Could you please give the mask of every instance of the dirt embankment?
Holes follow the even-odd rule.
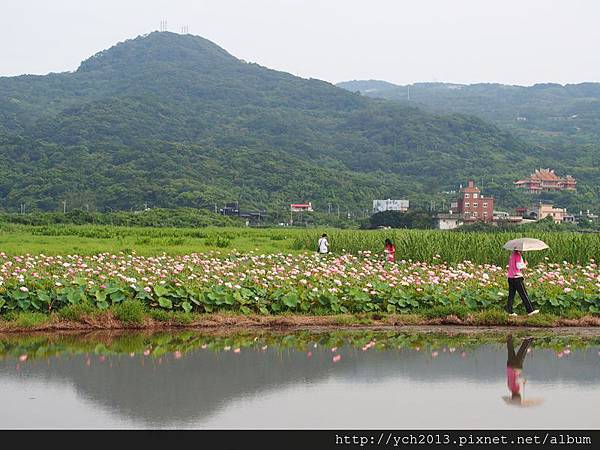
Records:
[[[600,335],[600,317],[590,316],[574,319],[544,316],[535,318],[523,317],[511,318],[507,317],[499,318],[480,316],[469,316],[462,318],[453,315],[429,319],[415,315],[381,315],[373,314],[367,317],[348,315],[314,316],[296,315],[267,316],[259,315],[205,314],[194,315],[184,320],[180,317],[166,320],[157,320],[146,316],[137,323],[126,323],[116,318],[110,311],[99,314],[95,314],[81,317],[77,320],[66,320],[53,315],[41,323],[24,323],[19,320],[0,320],[0,332],[60,331],[64,330],[83,331],[106,330],[142,330],[157,331],[165,329],[195,329],[199,330],[234,329],[316,329],[326,330],[347,329],[393,329],[414,327],[432,329],[440,328],[458,330],[468,330],[476,327],[491,330],[531,328],[573,329],[584,328],[594,330]]]

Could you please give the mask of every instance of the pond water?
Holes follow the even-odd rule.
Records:
[[[551,333],[536,334],[521,347],[525,335],[477,333],[461,334],[362,331],[323,333],[270,333],[204,334],[192,332],[106,334],[0,335],[0,428],[389,428],[597,428],[600,424],[600,337],[557,336]],[[521,375],[511,384],[516,394],[510,392],[507,379],[522,365]]]

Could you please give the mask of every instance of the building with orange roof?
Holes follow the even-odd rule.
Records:
[[[537,169],[527,178],[513,182],[517,188],[525,189],[530,193],[538,193],[548,191],[576,191],[576,181],[572,176],[568,175],[564,177],[558,177],[553,169]]]

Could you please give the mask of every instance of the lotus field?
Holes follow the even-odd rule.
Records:
[[[505,267],[489,264],[477,264],[467,261],[451,265],[434,256],[432,263],[412,261],[384,262],[380,256],[367,251],[355,255],[345,254],[322,257],[313,253],[293,254],[248,254],[232,253],[225,256],[217,252],[176,256],[143,257],[132,254],[116,254],[104,253],[90,256],[70,255],[63,256],[27,255],[10,257],[0,252],[0,312],[19,311],[53,311],[65,306],[87,303],[101,309],[129,300],[137,300],[152,308],[190,312],[232,311],[241,313],[276,314],[288,312],[304,314],[328,314],[374,312],[406,313],[424,311],[437,306],[461,307],[469,310],[500,309],[506,301]],[[532,300],[545,311],[559,314],[567,311],[600,314],[600,271],[594,259],[584,264],[543,262],[527,270],[527,283]]]

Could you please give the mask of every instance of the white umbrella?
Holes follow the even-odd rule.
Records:
[[[549,248],[547,244],[542,241],[538,239],[530,238],[521,238],[517,239],[511,240],[504,244],[503,248],[507,250],[529,251],[542,250]]]

